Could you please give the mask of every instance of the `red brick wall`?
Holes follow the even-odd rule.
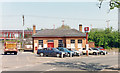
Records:
[[[91,47],[95,47],[95,43],[93,42],[88,42],[90,48]]]

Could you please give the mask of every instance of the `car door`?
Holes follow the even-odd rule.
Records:
[[[47,53],[48,56],[51,56],[51,50],[52,49],[48,48]]]
[[[90,47],[88,52],[91,54],[93,53],[92,49]]]
[[[56,51],[55,51],[52,49],[50,53],[52,57],[53,56],[56,56]]]
[[[47,56],[47,48],[44,48],[43,52],[45,56],[46,54]]]

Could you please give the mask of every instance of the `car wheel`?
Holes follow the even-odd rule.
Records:
[[[70,57],[70,54],[68,54],[68,57]]]
[[[14,55],[17,55],[17,52],[14,52]]]
[[[85,55],[85,53],[82,54]]]
[[[40,55],[42,58],[44,54],[42,53],[40,53]]]
[[[104,52],[103,55],[106,55]]]
[[[107,52],[106,53],[107,55]]]
[[[4,52],[4,55],[7,55],[7,52]]]
[[[60,55],[58,54],[55,55],[58,57],[60,57]]]
[[[93,55],[97,55],[98,54],[94,52]]]

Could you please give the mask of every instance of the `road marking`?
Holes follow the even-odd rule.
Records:
[[[45,71],[51,71],[57,68],[53,68]]]
[[[31,64],[29,65],[24,65],[27,66],[35,66]]]

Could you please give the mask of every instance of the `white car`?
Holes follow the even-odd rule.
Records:
[[[74,53],[74,56],[80,56],[81,54],[79,50],[73,49],[68,49]]]
[[[91,55],[95,55],[99,54],[99,50],[94,50],[93,48],[89,48],[88,51],[89,54]],[[87,51],[84,47],[82,51],[83,55],[84,55],[88,54],[85,52]]]

